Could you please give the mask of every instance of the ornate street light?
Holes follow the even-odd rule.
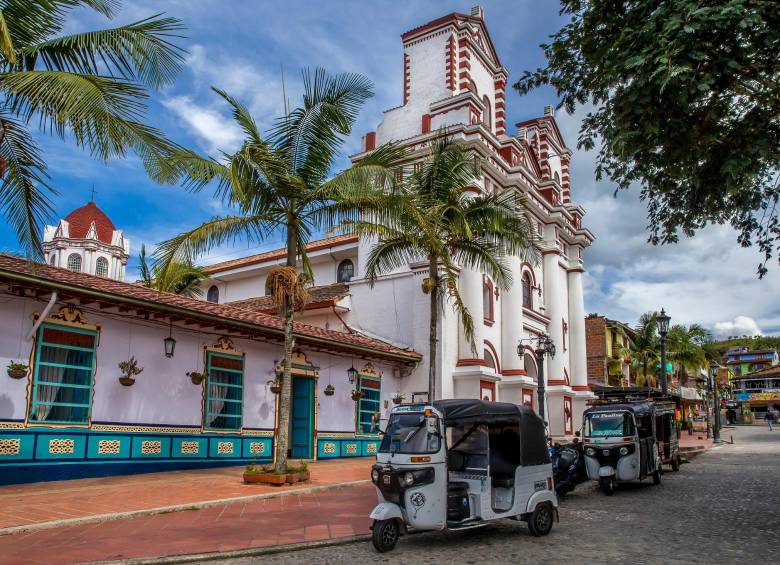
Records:
[[[168,358],[172,358],[174,355],[176,340],[172,336],[172,322],[169,328],[169,336],[163,340],[164,342],[164,346],[165,356]]]
[[[544,421],[545,415],[545,392],[544,361],[545,355],[549,355],[553,359],[556,352],[556,346],[548,334],[538,334],[535,338],[521,339],[518,345],[518,356],[522,357],[524,353],[523,343],[527,342],[531,343],[535,342],[535,346],[534,351],[536,358],[538,368],[537,383],[537,391],[539,411],[540,416]]]
[[[668,392],[666,368],[666,338],[671,318],[665,312],[663,307],[661,311],[656,318],[660,344],[661,360],[661,382],[662,394],[664,398],[668,397]]]
[[[719,365],[713,361],[711,365],[711,378],[713,393],[713,407],[714,417],[713,438],[713,442],[716,443],[720,442],[720,404],[718,386],[718,379]]]

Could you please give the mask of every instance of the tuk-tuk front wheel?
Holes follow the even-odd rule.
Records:
[[[547,535],[552,529],[554,518],[552,507],[546,503],[542,503],[537,506],[528,518],[528,526],[532,535],[539,537]]]
[[[671,463],[671,468],[673,472],[675,472],[679,471],[680,467],[680,462],[679,458],[675,457],[673,457]]]
[[[399,526],[396,520],[392,519],[390,520],[380,520],[375,522],[373,526],[372,537],[372,542],[377,551],[381,553],[388,552],[394,548],[400,535]]]
[[[616,488],[615,481],[612,477],[602,477],[600,480],[600,487],[603,493],[608,496],[612,496],[615,492]]]
[[[661,474],[660,469],[656,469],[656,470],[652,475],[652,480],[654,485],[659,485],[661,482]]]

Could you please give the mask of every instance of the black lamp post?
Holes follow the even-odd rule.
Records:
[[[555,344],[547,334],[539,334],[537,337],[527,341],[536,341],[536,346],[534,350],[538,367],[537,384],[537,391],[539,411],[540,418],[545,419],[545,393],[544,360],[546,354],[554,358],[556,350]],[[524,354],[523,339],[518,346],[518,354],[521,358]]]
[[[664,398],[668,397],[668,392],[666,368],[666,338],[669,326],[670,318],[662,308],[661,313],[657,317],[657,325],[660,343],[661,361],[661,384],[662,394]]]
[[[713,408],[714,416],[713,439],[714,444],[720,442],[720,404],[718,386],[718,377],[719,365],[714,362],[711,365],[711,378],[713,385]]]

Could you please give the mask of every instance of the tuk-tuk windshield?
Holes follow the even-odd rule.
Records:
[[[423,413],[403,413],[391,415],[379,449],[380,452],[388,452],[406,454],[418,454],[435,453],[439,451],[441,443],[441,438],[438,429],[432,432],[428,430],[427,419]]]
[[[625,411],[617,412],[598,412],[587,414],[586,419],[586,436],[605,437],[632,436],[635,434],[634,421],[631,414]]]

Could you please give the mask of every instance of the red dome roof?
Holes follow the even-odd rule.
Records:
[[[91,223],[95,223],[98,239],[107,244],[111,244],[115,226],[105,213],[96,206],[95,202],[88,202],[86,205],[78,208],[69,214],[65,219],[69,224],[69,238],[81,239],[85,238],[89,230]]]

